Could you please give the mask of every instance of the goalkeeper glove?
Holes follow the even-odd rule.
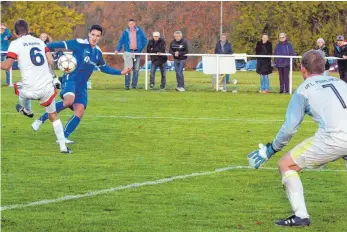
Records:
[[[53,80],[54,87],[57,89],[61,89],[61,83],[57,77],[54,77]]]
[[[253,168],[257,169],[260,167],[277,152],[273,147],[271,143],[266,144],[268,145],[259,144],[259,149],[252,152],[248,155],[249,165]]]

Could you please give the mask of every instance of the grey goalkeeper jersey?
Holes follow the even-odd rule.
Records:
[[[288,144],[293,135],[295,134],[304,118],[305,114],[312,116],[314,121],[318,122],[319,128],[316,135],[322,134],[327,135],[336,136],[336,139],[347,141],[347,84],[338,78],[327,76],[318,75],[307,78],[299,87],[292,97],[287,110],[285,122],[279,131],[276,137],[273,141],[273,148],[278,151]]]

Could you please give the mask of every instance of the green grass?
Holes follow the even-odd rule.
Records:
[[[89,91],[89,103],[85,116],[80,125],[70,138],[77,143],[71,146],[74,153],[70,155],[60,155],[50,123],[44,124],[36,134],[30,128],[31,120],[15,113],[14,106],[18,100],[12,89],[5,86],[1,87],[2,171],[1,206],[51,199],[135,183],[198,172],[210,171],[229,166],[248,165],[246,155],[256,148],[259,142],[271,141],[281,125],[290,96],[275,94],[262,95],[255,92],[259,89],[259,77],[253,72],[239,72],[232,76],[239,81],[239,94],[215,93],[211,91],[210,77],[194,72],[186,72],[187,93],[174,92],[175,75],[171,71],[168,75],[168,91],[123,90],[123,77],[95,73],[92,78],[93,89]],[[274,227],[273,220],[290,215],[290,207],[282,187],[280,175],[274,170],[261,170],[235,169],[229,171],[184,179],[156,185],[123,190],[95,196],[43,205],[2,211],[1,231],[289,231],[293,230]],[[312,221],[312,226],[294,231],[347,231],[347,172],[312,172],[304,171],[300,175],[304,185],[307,205]],[[317,127],[310,118],[306,118],[299,131],[288,146],[264,166],[275,168],[280,157],[298,143],[314,134]],[[340,160],[326,166],[330,170],[345,170],[344,162]],[[277,92],[278,78],[276,72],[271,76],[272,92]],[[60,114],[64,125],[72,114],[68,109]],[[38,116],[43,110],[37,102],[33,102],[34,111]],[[300,73],[294,73],[294,87],[301,83]],[[14,71],[15,80],[19,79],[19,72]],[[139,80],[143,89],[143,72]],[[2,72],[2,84],[5,79]]]

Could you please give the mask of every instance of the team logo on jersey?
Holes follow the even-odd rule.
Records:
[[[89,56],[85,56],[84,61],[86,63],[90,63],[90,57]]]

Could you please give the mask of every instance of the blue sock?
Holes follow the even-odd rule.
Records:
[[[70,119],[68,123],[66,125],[64,129],[64,132],[65,138],[69,138],[67,137],[76,129],[79,124],[81,119],[78,116],[74,115],[70,118]]]
[[[64,109],[63,102],[64,101],[60,101],[56,103],[56,112],[58,113]],[[45,122],[48,118],[48,114],[47,112],[43,114],[39,119],[40,121]]]

